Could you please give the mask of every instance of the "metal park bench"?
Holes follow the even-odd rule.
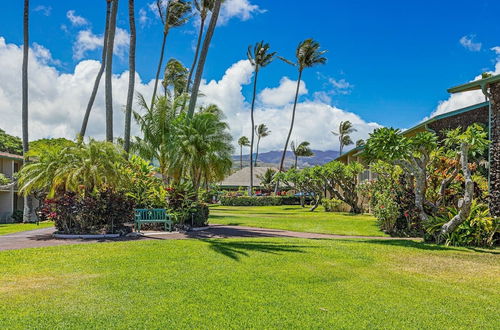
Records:
[[[167,213],[165,209],[135,209],[135,226],[138,232],[140,233],[141,225],[147,223],[165,223],[165,230],[172,231],[172,227],[173,221],[171,220],[171,216]]]

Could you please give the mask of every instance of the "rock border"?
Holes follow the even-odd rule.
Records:
[[[89,235],[83,234],[59,234],[55,233],[52,235],[54,238],[61,239],[100,239],[115,238],[119,238],[121,234],[87,234]]]

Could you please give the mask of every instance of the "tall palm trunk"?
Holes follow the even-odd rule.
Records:
[[[106,115],[106,140],[109,142],[113,142],[113,111],[112,88],[112,66],[114,43],[116,27],[116,20],[118,8],[118,0],[113,0],[110,19],[109,31],[107,43],[106,58],[105,83],[105,93]]]
[[[491,214],[496,217],[500,217],[500,83],[495,83],[490,86],[490,97],[491,115],[490,130],[491,134],[490,139],[492,142],[490,148],[490,199],[489,201]]]
[[[160,53],[160,57],[159,61],[155,78],[153,93],[151,101],[150,109],[154,108],[153,107],[157,92],[158,83],[163,61],[165,45],[166,44],[166,40],[169,30],[167,25],[165,25],[164,33],[163,36],[161,49]]]
[[[216,0],[213,8],[212,15],[205,37],[201,51],[199,60],[191,93],[189,106],[188,111],[188,119],[193,117],[195,108],[204,67],[208,53],[209,48],[211,40],[213,36],[216,26],[221,6],[222,0]]]
[[[134,0],[129,0],[129,14],[130,36],[129,64],[129,81],[126,106],[125,119],[124,144],[124,148],[127,154],[129,153],[130,147],[131,116],[132,110],[132,105],[134,92],[135,82],[135,59],[136,37],[136,32],[134,11]]]
[[[23,154],[24,158],[23,162],[25,165],[28,161],[27,154],[29,150],[28,120],[28,68],[29,46],[29,0],[24,0],[24,7],[23,31],[24,35],[23,55],[22,74],[22,136]],[[33,209],[31,195],[25,195],[24,199],[23,222],[30,222],[35,219]]]
[[[300,69],[297,84],[292,113],[292,117],[290,127],[287,138],[285,144],[279,167],[279,172],[283,172],[283,166],[289,141],[290,139],[294,124],[296,109],[299,91],[301,81],[302,73],[302,69]],[[276,194],[279,186],[279,180],[277,180],[275,186],[275,192]]]
[[[195,52],[193,62],[189,71],[186,87],[186,91],[189,92],[189,88],[191,83],[192,75],[193,72],[196,66],[196,64],[198,59],[199,51],[203,34],[204,26],[206,18],[206,17],[201,16],[201,21],[199,33]]]
[[[254,111],[256,95],[257,84],[259,68],[258,64],[256,64],[255,67],[255,73],[253,89],[253,94],[251,106],[251,127],[252,135],[251,133],[250,152],[250,177],[249,196],[253,196],[253,170],[254,166],[253,161],[253,152],[254,140],[255,130],[254,115]]]
[[[243,167],[242,151],[243,146],[241,144],[240,147],[240,169],[244,168]]]
[[[102,55],[100,68],[97,75],[95,80],[93,89],[87,106],[79,136],[82,140],[85,135],[87,127],[90,114],[92,108],[97,94],[100,81],[104,72],[106,60],[107,44],[108,37],[109,21],[111,6],[111,0],[106,0],[106,11],[105,30],[104,35]]]
[[[259,146],[261,137],[259,134],[258,136],[256,148],[256,154],[254,162],[254,166],[256,167],[257,166],[257,162],[259,153]]]
[[[298,156],[296,153],[295,156],[294,168],[297,169],[298,157]]]

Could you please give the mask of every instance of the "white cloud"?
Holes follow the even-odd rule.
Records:
[[[141,26],[145,26],[148,25],[149,21],[149,16],[148,18],[147,12],[144,8],[140,8],[138,14],[139,14],[139,18],[138,20]]]
[[[73,58],[78,60],[83,58],[89,50],[90,51],[104,47],[103,46],[103,35],[96,35],[89,29],[78,31],[76,39],[73,45]],[[129,32],[121,28],[117,28],[116,31],[114,43],[114,54],[123,57],[127,53],[130,40]]]
[[[38,60],[43,64],[52,64],[58,66],[62,65],[62,63],[58,60],[53,59],[50,50],[49,50],[43,46],[35,42],[34,44],[33,42],[32,49],[33,53]]]
[[[474,42],[475,35],[469,35],[467,36],[463,36],[459,41],[462,46],[470,51],[477,52],[481,50],[482,44],[479,42]]]
[[[343,120],[350,120],[358,130],[353,136],[354,140],[367,137],[368,133],[381,126],[376,123],[368,123],[355,114],[338,108],[316,99],[312,101],[299,102],[297,106],[295,126],[292,135],[292,139],[310,141],[314,149],[327,150],[338,150],[338,140],[328,132],[333,129]],[[242,93],[243,86],[251,83],[253,68],[247,60],[241,60],[230,67],[219,81],[203,82],[200,90],[205,96],[200,98],[200,103],[213,103],[219,106],[224,112],[231,129],[234,141],[243,135],[249,136],[251,131],[249,104],[245,99]],[[261,141],[261,150],[265,151],[282,149],[289,127],[291,118],[292,104],[287,102],[277,102],[277,106],[260,105],[256,107],[255,116],[256,124],[265,123],[273,133]],[[285,83],[288,78],[284,77],[281,81]]]
[[[295,95],[297,85],[297,81],[290,80],[288,77],[283,77],[280,81],[280,86],[273,88],[266,88],[262,90],[258,96],[259,100],[265,105],[275,106],[279,107],[287,104],[293,102]],[[299,95],[303,95],[308,93],[305,82],[302,80],[300,84],[299,91]]]
[[[50,16],[52,9],[52,7],[50,6],[39,5],[34,8],[35,13],[36,12],[39,12],[45,16]]]
[[[267,10],[262,9],[257,5],[251,4],[249,0],[226,0],[223,4],[221,8],[220,14],[218,20],[218,24],[222,25],[226,24],[230,19],[235,17],[240,19],[241,21],[245,21],[251,19],[254,14],[263,13]]]
[[[75,10],[69,10],[66,15],[68,19],[69,19],[73,26],[83,26],[88,24],[88,22],[85,18],[81,16],[75,15]]]
[[[88,60],[82,61],[77,64],[73,72],[67,73],[61,73],[55,68],[46,64],[46,57],[36,55],[44,53],[34,48],[30,50],[29,67],[29,131],[31,140],[48,137],[59,137],[74,138],[79,130],[96,75],[100,65],[99,61]],[[0,127],[10,134],[21,136],[21,84],[22,46],[6,43],[4,38],[0,37],[0,71],[2,75],[0,82]],[[113,76],[114,131],[116,136],[123,135],[124,116],[122,110],[126,101],[126,96],[128,84],[128,71]],[[88,134],[99,139],[104,139],[105,129],[104,80],[103,78],[93,107],[88,126]],[[151,97],[152,83],[144,84],[137,73],[136,78],[136,91],[143,93],[147,99]],[[134,125],[132,133],[137,134],[137,129]]]
[[[496,47],[492,47],[491,50],[493,51],[498,55],[500,55],[500,46],[494,46]]]

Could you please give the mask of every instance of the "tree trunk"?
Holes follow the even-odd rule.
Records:
[[[242,158],[242,147],[244,146],[240,145],[240,169],[244,168],[243,167]]]
[[[118,0],[113,0],[110,19],[109,31],[107,43],[106,58],[105,90],[106,116],[106,140],[109,142],[113,142],[113,111],[112,88],[112,64],[113,56],[114,42],[116,27],[116,20],[118,8]]]
[[[125,151],[128,155],[130,148],[131,119],[133,98],[134,94],[135,80],[135,59],[136,37],[136,32],[134,12],[134,0],[129,0],[129,14],[130,36],[129,64],[129,81],[125,114],[124,146]]]
[[[299,70],[299,74],[297,83],[295,96],[293,108],[292,113],[292,117],[289,131],[285,144],[279,167],[278,172],[282,172],[283,170],[283,166],[289,141],[290,139],[294,124],[296,109],[299,91],[302,74],[302,70]],[[277,180],[275,186],[275,194],[277,193],[279,185],[279,180]]]
[[[85,135],[87,127],[90,114],[97,94],[100,81],[104,72],[106,60],[107,47],[107,43],[109,31],[109,23],[111,7],[111,0],[106,0],[106,11],[105,28],[103,44],[101,63],[100,68],[96,77],[93,88],[86,110],[82,124],[79,136],[82,140]]]
[[[319,205],[320,199],[319,197],[315,197],[315,201],[314,204],[310,210],[312,213]]]
[[[297,169],[298,156],[296,154],[295,157],[294,168]]]
[[[165,28],[165,30],[163,36],[161,49],[159,63],[157,69],[152,97],[151,102],[150,109],[152,109],[154,104],[157,92],[158,83],[163,61],[165,45],[166,44],[166,40],[168,33],[168,28]]]
[[[254,114],[254,110],[256,95],[257,82],[258,78],[258,74],[259,70],[258,63],[256,63],[255,66],[255,74],[253,88],[253,94],[251,106],[251,131],[250,156],[250,177],[249,196],[253,196],[253,170],[254,166],[253,161],[253,153],[254,137],[255,133]]]
[[[428,216],[424,208],[425,203],[426,183],[426,173],[424,168],[417,167],[414,174],[415,180],[414,185],[415,185],[414,189],[415,197],[415,205],[419,212],[419,216],[421,221],[428,221]]]
[[[496,83],[490,85],[490,97],[491,115],[490,130],[491,134],[490,138],[491,142],[490,149],[490,167],[489,171],[490,193],[489,192],[490,197],[489,201],[491,214],[495,217],[500,217],[500,83]]]
[[[469,167],[468,166],[468,150],[469,148],[467,144],[463,143],[461,145],[461,151],[460,160],[462,172],[464,176],[465,180],[465,191],[464,196],[460,203],[459,207],[460,209],[457,215],[456,215],[449,221],[443,225],[441,229],[439,235],[441,239],[446,235],[452,232],[469,217],[473,198],[474,189],[474,185]]]
[[[201,19],[200,28],[195,52],[193,62],[190,69],[188,76],[186,88],[186,92],[189,92],[189,88],[191,83],[192,75],[193,72],[196,66],[197,61],[198,59],[199,51],[203,34],[204,26],[206,17],[201,16]]]
[[[188,118],[193,118],[195,108],[204,67],[208,53],[209,48],[211,40],[213,36],[216,26],[221,6],[222,0],[216,0],[208,28],[205,37],[201,51],[199,60],[192,89],[191,94],[188,112]]]
[[[24,157],[23,164],[26,165],[28,161],[29,142],[28,125],[28,70],[29,48],[29,0],[25,0],[24,3],[23,35],[24,37],[23,52],[22,75],[22,135],[23,155]],[[35,220],[32,203],[32,199],[30,195],[24,195],[24,199],[23,222],[31,222]]]
[[[256,149],[256,154],[254,162],[254,163],[255,168],[257,165],[257,161],[259,152],[259,148],[260,140],[261,138],[259,134],[258,137]]]

